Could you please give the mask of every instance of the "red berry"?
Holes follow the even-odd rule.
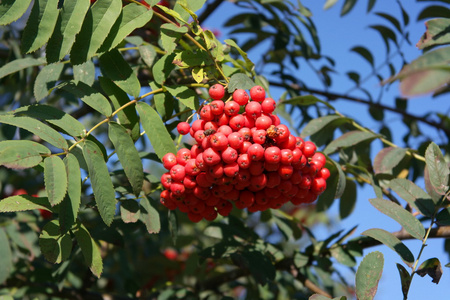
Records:
[[[330,173],[329,169],[325,168],[322,168],[319,173],[321,177],[325,179],[326,180],[330,177]]]
[[[242,169],[246,169],[250,167],[250,159],[247,153],[243,153],[245,154],[242,154],[238,157],[237,162],[240,168]]]
[[[233,131],[233,130],[230,126],[226,125],[222,125],[218,128],[217,132],[222,133],[226,136],[228,137]]]
[[[258,129],[253,132],[252,136],[254,143],[261,144],[261,145],[265,143],[266,139],[266,131],[261,129]]]
[[[248,148],[247,153],[252,161],[256,161],[261,160],[264,156],[264,148],[259,144],[253,144]]]
[[[214,149],[212,148],[207,148],[203,153],[203,158],[205,165],[210,166],[216,165],[217,164],[221,161],[221,157],[219,153]]]
[[[218,151],[220,151],[226,149],[228,146],[228,139],[225,134],[218,132],[210,136],[211,147]]]
[[[261,104],[262,110],[264,113],[268,114],[272,113],[275,109],[276,107],[276,103],[274,99],[270,98],[265,98]]]
[[[190,159],[186,162],[185,169],[185,173],[188,175],[193,176],[197,176],[201,171],[199,167],[198,167],[196,163],[196,159]]]
[[[163,253],[166,258],[170,260],[175,260],[177,258],[178,254],[176,250],[171,248],[167,248],[169,249],[165,249]]]
[[[199,214],[194,213],[191,211],[188,212],[188,217],[192,222],[196,223],[200,222],[203,218],[203,216]]]
[[[223,113],[225,104],[222,100],[215,100],[210,103],[212,114],[218,116],[216,115],[221,115]]]
[[[279,143],[285,141],[289,139],[290,132],[287,126],[283,124],[281,124],[277,126],[276,125],[275,130],[277,134],[277,137],[275,138],[278,144]]]
[[[237,162],[232,162],[225,165],[224,164],[223,170],[225,175],[231,178],[236,177],[239,173],[239,166]]]
[[[290,165],[281,165],[279,169],[278,168],[278,173],[281,177],[281,178],[286,180],[291,178],[291,177],[293,173],[293,167]]]
[[[314,143],[310,141],[306,141],[304,144],[303,153],[306,157],[312,157],[317,149]]]
[[[177,124],[177,130],[181,135],[185,135],[189,133],[190,129],[190,127],[189,123],[185,122],[181,122]]]
[[[283,149],[280,151],[281,157],[281,163],[284,164],[290,165],[294,161],[294,157],[293,152],[289,149]]]
[[[264,130],[268,129],[272,124],[272,119],[269,117],[265,115],[262,115],[255,120],[255,124],[256,128]]]
[[[177,163],[184,166],[191,157],[191,152],[189,149],[185,148],[181,148],[177,153]]]
[[[242,128],[238,131],[242,136],[245,141],[249,141],[252,135],[251,132],[250,128],[246,127]]]
[[[236,150],[233,148],[229,147],[223,151],[221,156],[223,161],[228,164],[229,163],[235,162],[238,158],[238,154]]]
[[[194,132],[198,131],[199,130],[203,130],[204,124],[207,122],[201,119],[198,119],[193,122],[191,127]]]
[[[238,132],[234,132],[228,135],[228,140],[229,146],[235,149],[239,149],[244,141],[244,139],[242,135]]]
[[[240,109],[240,105],[236,102],[234,101],[230,101],[226,103],[225,104],[224,109],[224,113],[228,115],[229,116],[234,116],[238,114]]]
[[[238,115],[232,116],[229,121],[229,125],[234,131],[238,131],[239,130],[245,126],[245,117],[239,114]]]
[[[173,166],[177,164],[177,158],[175,154],[169,152],[163,156],[162,162],[165,169],[170,170]]]
[[[321,177],[317,177],[316,179],[315,177],[311,184],[311,192],[312,192],[317,195],[322,193],[326,188],[326,181],[325,179]]]
[[[255,86],[250,89],[250,95],[251,99],[255,101],[262,102],[265,98],[266,95],[265,92],[264,88],[260,87],[262,86]]]
[[[223,98],[225,94],[225,90],[223,86],[220,84],[216,84],[212,86],[211,86],[209,90],[209,95],[212,99],[217,100],[219,100]]]
[[[262,111],[260,102],[252,101],[245,106],[245,111],[247,116],[252,118],[255,119],[260,116]]]
[[[172,185],[173,180],[169,172],[165,173],[161,176],[161,183],[165,189],[170,189],[171,183]]]
[[[280,162],[281,158],[281,152],[279,148],[274,146],[266,148],[264,155],[265,161],[269,163],[276,163]]]
[[[214,116],[211,110],[211,106],[209,105],[205,105],[200,109],[200,113],[199,113],[202,120],[207,121],[212,121],[214,118]]]
[[[251,175],[255,176],[258,175],[262,174],[264,171],[264,163],[260,161],[252,161],[249,168],[248,169]]]
[[[238,89],[233,92],[233,100],[237,102],[240,105],[245,105],[247,104],[249,100],[249,96],[246,92],[246,91],[242,89]]]

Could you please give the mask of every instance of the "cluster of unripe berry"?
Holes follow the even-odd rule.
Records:
[[[277,103],[271,98],[266,98],[265,90],[260,86],[254,86],[250,91],[250,98],[245,90],[238,89],[233,92],[232,99],[224,102],[225,91],[223,85],[215,84],[209,90],[209,94],[213,101],[199,109],[199,118],[190,125],[186,122],[180,122],[177,126],[178,132],[183,135],[189,134],[197,141],[190,149],[182,148],[176,154],[168,153],[162,158],[163,166],[169,171],[161,176],[161,182],[164,188],[160,197],[161,203],[172,211],[177,208],[182,212],[187,213],[190,220],[196,223],[204,218],[212,222],[218,215],[227,216],[234,205],[240,209],[246,208],[250,212],[263,211],[269,208],[277,209],[289,201],[295,205],[314,202],[326,187],[326,180],[330,175],[329,169],[325,168],[326,159],[324,155],[316,152],[315,144],[290,134],[288,127],[280,123],[280,119],[273,113]]]

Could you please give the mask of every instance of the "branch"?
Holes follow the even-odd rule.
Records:
[[[448,135],[450,135],[450,129],[445,127],[441,124],[427,119],[419,116],[413,115],[403,110],[387,106],[379,103],[375,103],[369,100],[354,97],[343,94],[328,92],[321,90],[304,87],[303,91],[309,92],[313,94],[321,95],[327,97],[331,101],[338,99],[342,99],[365,104],[384,110],[390,111],[398,114],[402,115],[403,118],[407,118],[421,122],[440,130],[444,131]],[[287,84],[276,82],[270,82],[269,81],[270,85],[281,87],[288,87],[298,91],[302,90],[299,84]]]
[[[223,1],[224,0],[215,0],[215,1],[207,5],[205,9],[202,13],[202,14],[198,16],[198,20],[201,25],[212,13]]]

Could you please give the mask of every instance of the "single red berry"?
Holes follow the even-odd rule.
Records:
[[[165,189],[170,189],[171,183],[172,185],[173,180],[169,172],[165,173],[161,176],[161,183]]]
[[[267,178],[265,174],[263,173],[260,174],[255,176],[251,176],[250,181],[251,185],[260,190],[266,187],[267,183]]]
[[[226,125],[222,125],[218,128],[217,132],[219,133],[223,133],[223,134],[228,137],[233,131],[233,130],[230,126]]]
[[[224,125],[228,125],[229,121],[229,116],[228,116],[224,113],[220,114],[222,115],[215,116],[214,121],[215,122],[220,126]]]
[[[260,161],[252,161],[249,168],[248,169],[251,175],[255,176],[258,175],[262,174],[264,171],[264,163]]]
[[[264,156],[264,148],[259,144],[253,144],[248,148],[247,153],[252,161],[256,161],[261,160]]]
[[[199,167],[198,167],[196,163],[196,159],[192,159],[192,158],[186,162],[185,169],[185,173],[188,175],[193,176],[197,176],[201,171]]]
[[[281,157],[281,163],[284,164],[288,165],[292,164],[294,158],[293,153],[290,149],[283,149],[280,151]]]
[[[264,155],[265,161],[272,164],[280,162],[281,158],[281,151],[278,147],[274,146],[266,148]]]
[[[247,153],[245,153],[238,156],[237,162],[240,168],[243,169],[248,169],[250,166],[250,159]]]
[[[185,193],[185,186],[181,183],[177,182],[173,182],[170,187],[170,191],[177,196]]]
[[[320,175],[320,177],[324,178],[326,180],[330,177],[330,173],[329,169],[325,168],[322,168],[319,173]]]
[[[211,148],[207,148],[203,153],[203,159],[206,166],[212,166],[219,163],[221,161],[221,157],[219,153],[215,149]]]
[[[264,88],[263,88],[260,86],[255,86],[250,89],[250,96],[253,101],[261,102],[265,99],[266,95]]]
[[[208,206],[207,205],[201,214],[207,221],[214,221],[217,217],[217,211],[213,208],[215,207]]]
[[[276,138],[277,143],[280,143],[289,139],[290,132],[287,126],[283,124],[281,124],[277,126],[276,125],[275,130],[277,134]]]
[[[279,147],[281,148],[293,150],[296,148],[296,138],[291,133],[288,138],[284,141],[279,143]]]
[[[225,91],[224,87],[220,84],[216,84],[212,86],[211,86],[209,90],[209,94],[212,99],[216,100],[220,100],[224,97],[225,93]]]
[[[230,202],[225,200],[221,200],[218,205],[217,208],[217,212],[221,215],[225,217],[229,215],[233,207],[233,206]]]
[[[202,153],[203,151],[202,147],[200,145],[196,144],[194,144],[191,148],[191,158],[196,158],[198,154]]]
[[[320,177],[315,177],[311,184],[311,192],[318,195],[322,193],[326,188],[326,181],[324,178]]]
[[[273,172],[278,171],[278,170],[280,167],[280,163],[268,163],[267,161],[265,162],[264,163],[264,169],[269,172]]]
[[[194,189],[197,185],[196,178],[193,176],[186,175],[186,176],[183,181],[183,183],[186,189],[186,193],[188,192],[188,188],[190,190]]]
[[[177,124],[177,130],[181,135],[185,135],[189,133],[190,129],[190,127],[189,123],[185,122],[181,122]]]
[[[245,126],[245,117],[239,114],[238,115],[232,116],[229,121],[229,125],[234,131],[238,131],[239,130]]]
[[[162,162],[165,169],[170,170],[173,166],[177,164],[177,156],[174,154],[169,152],[163,156]]]
[[[306,141],[304,145],[303,151],[302,151],[304,155],[308,158],[313,156],[316,150],[317,149],[315,144],[314,143],[310,141]]]
[[[226,164],[234,162],[238,159],[238,154],[236,150],[237,149],[231,148],[233,147],[229,147],[223,151],[221,155],[222,157],[223,162],[228,163]]]
[[[193,136],[197,143],[201,144],[202,142],[205,138],[204,130],[199,130],[194,133],[194,136]]]
[[[278,116],[271,114],[270,116],[272,120],[273,125],[277,126],[280,125],[281,122]]]
[[[233,132],[228,135],[228,140],[229,146],[235,149],[239,149],[244,141],[244,139],[242,135],[238,132]]]
[[[194,204],[188,205],[191,212],[198,214],[201,214],[204,210],[206,205],[202,201],[198,201]]]
[[[253,118],[254,120],[261,115],[262,111],[260,102],[252,101],[245,106],[245,111],[247,116]],[[253,127],[252,125],[251,127]]]
[[[252,136],[254,143],[261,144],[261,145],[265,143],[266,139],[266,131],[262,129],[258,129],[253,132]]]
[[[234,116],[238,114],[240,109],[240,105],[237,102],[233,101],[229,101],[225,103],[224,109],[224,113],[228,115],[229,116]]]
[[[238,89],[233,92],[233,100],[237,102],[240,105],[245,105],[247,104],[249,100],[249,96],[246,92],[246,91],[242,89]]]
[[[242,136],[245,141],[249,141],[252,136],[250,128],[246,127],[245,127],[243,128],[242,128],[238,131]]]
[[[264,113],[268,114],[272,113],[275,109],[276,107],[276,103],[274,99],[270,98],[265,98],[262,102],[261,104],[262,110]]]
[[[203,218],[203,216],[199,214],[194,213],[191,211],[188,212],[188,217],[192,222],[196,223],[200,222]]]
[[[278,168],[278,172],[282,179],[286,179],[284,180],[290,179],[293,173],[293,167],[290,165],[281,165],[279,169]]]
[[[245,113],[241,114],[244,116],[244,127],[251,128],[253,128],[255,125],[255,119],[251,116],[250,116]]]
[[[240,168],[237,162],[230,162],[232,163],[227,163],[223,168],[224,174],[229,177],[232,178],[236,177],[239,173]]]
[[[248,152],[249,147],[253,144],[252,143],[248,141],[244,141],[239,149],[239,153],[243,154]]]
[[[204,126],[204,125],[206,122],[205,120],[199,119],[197,120],[196,120],[192,123],[192,127],[191,127],[195,133],[196,132],[199,130],[203,130]]]
[[[178,256],[178,254],[176,250],[172,248],[168,248],[164,250],[163,254],[167,259],[172,260],[176,260],[176,259]]]
[[[309,174],[307,175],[302,176],[301,183],[300,181],[299,187],[302,189],[309,189],[311,185],[312,181],[312,179],[310,175]]]
[[[224,173],[223,165],[220,161],[220,163],[216,164],[208,169],[208,174],[214,178],[220,178],[222,177]]]
[[[269,172],[266,174],[267,178],[267,187],[271,188],[275,188],[276,187],[280,184],[281,180],[281,178],[278,172]]]
[[[47,220],[52,218],[52,212],[45,209],[38,209],[41,216],[44,220]]]
[[[204,126],[205,135],[208,135],[214,133],[218,130],[219,127],[217,123],[212,121],[209,121],[205,123]]]
[[[215,115],[220,115],[224,112],[224,108],[225,104],[222,100],[215,100],[210,103],[212,114]]]
[[[249,182],[251,177],[251,175],[248,169],[244,169],[240,168],[239,171],[237,178],[238,181],[245,182]]]
[[[211,110],[211,106],[209,105],[204,105],[200,110],[200,115],[201,119],[207,122],[208,121],[212,121],[214,118],[214,116]]]
[[[269,117],[265,115],[261,115],[260,117],[256,118],[255,123],[256,128],[264,130],[268,129],[272,124],[272,119]]]
[[[218,132],[210,136],[210,139],[211,147],[216,150],[219,151],[225,150],[228,146],[228,139],[226,135],[222,133]]]
[[[178,150],[177,155],[177,163],[183,166],[186,165],[187,162],[190,158],[191,160],[191,152],[189,149],[185,148],[182,148]]]
[[[292,189],[293,185],[291,181],[287,180],[281,180],[280,185],[278,187],[279,191],[284,194],[289,192]]]

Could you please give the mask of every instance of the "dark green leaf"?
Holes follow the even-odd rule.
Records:
[[[356,294],[359,300],[372,300],[375,296],[378,287],[378,283],[381,277],[383,269],[384,263],[384,258],[381,252],[376,251],[372,252],[365,256],[357,270],[356,277]]]
[[[68,233],[61,232],[59,224],[57,220],[52,220],[45,225],[39,237],[39,243],[41,251],[45,258],[47,260],[52,263],[62,263],[60,262],[65,261],[69,258],[72,248],[72,240],[70,234]]]
[[[158,211],[151,205],[150,200],[150,199],[145,196],[143,196],[143,197],[140,201],[140,214],[139,218],[145,225],[147,229],[147,230],[150,234],[155,233],[159,233],[161,229],[160,217]]]
[[[21,128],[26,130],[38,136],[43,140],[58,148],[63,149],[67,149],[68,145],[66,141],[61,134],[47,125],[39,121],[29,117],[23,116],[14,116],[9,114],[0,115],[0,122]]]
[[[165,86],[165,87],[170,94],[189,108],[193,109],[194,110],[198,110],[199,108],[199,101],[198,101],[196,92],[186,86],[182,85],[178,85],[174,86]]]
[[[108,135],[115,148],[118,158],[121,163],[125,173],[133,189],[134,194],[137,196],[139,195],[142,189],[144,173],[143,172],[143,166],[137,150],[132,139],[123,126],[114,122],[109,122],[109,131]]]
[[[80,81],[90,86],[92,86],[95,80],[96,73],[96,68],[94,64],[91,60],[89,60],[85,62],[85,63],[73,66],[74,81],[76,85]]]
[[[446,162],[442,153],[439,147],[433,142],[427,147],[425,154],[426,163],[429,173],[430,182],[435,190],[438,194],[442,195],[446,194],[448,188],[449,174],[450,172]]]
[[[55,126],[59,129],[64,133],[74,137],[82,136],[85,130],[83,125],[76,119],[69,114],[52,106],[35,104],[37,105],[33,105],[21,107],[11,112],[12,113],[17,116],[25,116],[33,118],[42,120]]]
[[[379,12],[375,13],[375,14],[383,18],[389,22],[397,29],[399,33],[402,33],[402,29],[400,23],[397,18],[394,17],[386,13]]]
[[[391,233],[382,229],[368,229],[360,234],[371,237],[377,240],[390,248],[395,251],[408,266],[411,268],[414,262],[414,257],[409,248],[404,245],[398,238]]]
[[[277,226],[280,231],[284,236],[286,240],[293,238],[297,241],[302,235],[302,233],[300,229],[297,224],[290,221],[286,219],[274,216],[273,219],[274,222]]]
[[[59,216],[60,226],[63,233],[70,229],[75,222],[78,214],[78,210],[80,206],[81,200],[81,176],[80,167],[77,159],[74,155],[69,153],[64,159],[67,175],[68,187],[66,196],[60,205],[60,211]]]
[[[30,53],[40,48],[48,41],[54,30],[58,16],[58,0],[38,0],[40,1],[35,1],[22,36],[22,48],[25,53]]]
[[[369,0],[368,3],[367,9],[367,13],[369,13],[373,8],[376,2],[376,0]]]
[[[250,272],[259,284],[264,285],[269,281],[275,280],[276,271],[274,265],[268,257],[262,253],[258,251],[243,251],[242,256],[246,262],[246,267],[250,268]]]
[[[412,214],[403,208],[399,205],[387,200],[377,198],[369,199],[370,203],[381,212],[386,215],[390,217],[402,225],[407,232],[417,239],[422,240],[425,234],[425,230],[421,222],[415,218]]]
[[[247,75],[240,73],[238,73],[231,76],[229,81],[227,90],[230,93],[234,92],[237,89],[241,89],[248,90],[252,88],[252,87],[256,85]]]
[[[347,14],[351,11],[355,4],[356,4],[357,0],[345,0],[345,2],[342,8],[341,13],[341,17]]]
[[[120,42],[137,28],[142,27],[150,21],[153,15],[153,10],[137,4],[131,3],[124,7],[120,15],[116,21],[103,44],[98,52],[104,52],[108,51],[117,46]]]
[[[84,18],[90,6],[90,1],[86,0],[78,0],[76,1],[64,1],[62,9],[60,9],[60,14],[53,33],[46,48],[46,56],[49,63],[57,62],[64,58],[69,52],[75,40],[76,36],[81,29]]]
[[[396,45],[397,43],[397,39],[395,33],[389,28],[385,26],[381,25],[371,25],[369,27],[377,31],[378,31],[384,42],[388,53],[390,49],[389,40],[392,40]]]
[[[134,72],[118,50],[114,49],[109,52],[105,53],[99,57],[100,67],[103,75],[111,80],[118,86],[127,93],[136,98],[139,97],[140,91],[140,84],[136,74]]]
[[[42,155],[40,154],[50,155],[51,151],[46,147],[38,143],[30,141],[24,140],[9,140],[0,142],[0,165],[4,165],[6,167],[16,169],[21,169],[34,167],[42,161]]]
[[[175,211],[168,210],[168,216],[169,230],[173,245],[177,245],[178,233],[178,223],[177,216],[175,212]]]
[[[388,147],[382,149],[376,156],[374,160],[374,170],[376,174],[392,174],[392,169],[398,165],[402,161],[406,154],[406,149],[397,147]]]
[[[109,79],[104,77],[99,77],[100,84],[108,97],[111,101],[115,110],[116,110],[130,102],[130,100],[126,93],[116,85]],[[133,140],[137,140],[140,137],[139,119],[137,115],[136,110],[133,106],[127,106],[127,107],[118,112],[117,115],[120,124],[130,131],[132,136]]]
[[[390,181],[390,188],[395,192],[403,199],[407,201],[412,207],[422,213],[423,215],[431,217],[435,210],[435,206],[433,201],[429,195],[414,183],[406,179],[397,178]]]
[[[8,279],[13,268],[13,259],[9,241],[4,229],[0,227],[0,263],[2,267],[0,269],[0,284],[4,284],[7,278]]]
[[[61,85],[62,89],[74,95],[79,98],[85,103],[97,111],[106,116],[110,116],[112,113],[111,106],[108,100],[97,90],[91,87],[85,83],[81,81],[76,84],[75,82],[68,82]]]
[[[120,202],[120,207],[121,217],[124,223],[134,223],[138,221],[140,217],[140,207],[138,202],[134,200],[126,200]]]
[[[351,180],[346,180],[346,184],[345,189],[340,199],[339,208],[339,214],[341,219],[345,219],[346,218],[351,214],[355,207],[357,197],[357,190],[355,182]]]
[[[397,263],[397,265],[396,263],[398,269],[401,281],[402,291],[404,298],[407,299],[407,297],[409,289],[411,282],[411,276],[407,270],[401,265]]]
[[[447,18],[450,14],[450,9],[442,5],[432,5],[434,6],[429,6],[425,8],[422,10],[417,18],[417,22],[418,21],[429,18]]]
[[[440,225],[450,225],[450,208],[446,208],[442,210],[436,215],[436,222]]]
[[[195,51],[187,50],[177,52],[174,58],[173,63],[174,64],[181,68],[190,68],[200,66],[204,66],[213,65],[214,63],[211,58],[207,51],[199,50]]]
[[[45,63],[45,58],[35,58],[27,57],[25,58],[17,59],[10,62],[6,64],[0,68],[0,79],[6,76],[27,68],[41,65]]]
[[[341,136],[327,145],[323,152],[328,155],[337,151],[341,149],[353,146],[361,142],[374,139],[379,137],[373,133],[369,132],[363,132],[358,130],[354,130],[346,133]]]
[[[416,45],[419,49],[423,49],[430,46],[446,44],[450,43],[450,19],[446,18],[439,18],[430,20],[425,23],[427,29],[425,33],[424,33],[419,41]]]
[[[177,152],[175,146],[171,137],[160,117],[157,113],[152,107],[145,103],[139,102],[136,106],[139,113],[141,119],[142,125],[156,153],[161,160],[164,155],[169,152],[175,153]]]
[[[423,277],[428,274],[432,279],[432,282],[438,284],[443,273],[441,264],[438,258],[430,258],[425,261],[420,265],[416,271],[416,272],[419,276]]]
[[[18,195],[5,198],[0,201],[0,212],[15,212],[33,210],[38,209],[42,209],[50,211],[50,203],[46,197],[34,197],[27,195]]]
[[[374,59],[372,54],[366,47],[360,46],[356,46],[349,50],[358,54],[362,57],[367,61],[368,61],[371,66],[374,66]]]
[[[31,0],[15,1],[17,0],[3,0],[0,7],[0,25],[7,25],[17,20],[18,19],[25,13],[31,2]],[[0,284],[4,281],[0,280]]]
[[[73,232],[83,255],[86,263],[89,267],[92,272],[95,276],[100,277],[103,270],[103,264],[100,249],[96,242],[92,237],[84,225],[80,223],[78,223],[76,228]]]
[[[152,72],[156,83],[160,84],[162,85],[168,77],[171,72],[175,69],[175,64],[172,63],[175,57],[175,53],[171,53],[173,54],[167,55],[167,54],[163,56],[153,65]]]
[[[44,67],[39,73],[36,79],[34,86],[34,95],[37,101],[41,100],[49,95],[51,90],[54,88],[56,83],[59,78],[64,67],[64,64],[60,63],[51,64]]]
[[[89,140],[85,140],[83,148],[83,154],[88,167],[92,187],[96,203],[98,207],[99,213],[106,225],[110,226],[113,220],[115,213],[115,206],[116,204],[114,188],[110,177],[109,172],[102,153],[99,147],[93,142]]]
[[[92,5],[85,18],[81,29],[79,33],[76,37],[76,39],[71,51],[71,61],[74,65],[83,63],[92,57],[100,47],[106,38],[112,26],[120,14],[122,6],[122,1],[118,0],[105,0],[101,1],[97,1]]]
[[[148,67],[152,67],[155,60],[157,56],[157,54],[155,50],[153,45],[143,45],[139,46],[139,53],[141,58],[145,63]]]
[[[51,156],[44,159],[44,174],[45,188],[50,204],[54,206],[60,203],[64,198],[66,194],[67,188],[68,183],[67,178],[66,168],[64,162],[59,157],[55,156]]]
[[[310,121],[303,129],[301,133],[301,136],[307,137],[312,135],[318,132],[328,125],[332,124],[333,126],[337,126],[344,123],[348,122],[350,119],[341,117],[342,116],[334,115],[328,115],[322,117],[316,118]]]

